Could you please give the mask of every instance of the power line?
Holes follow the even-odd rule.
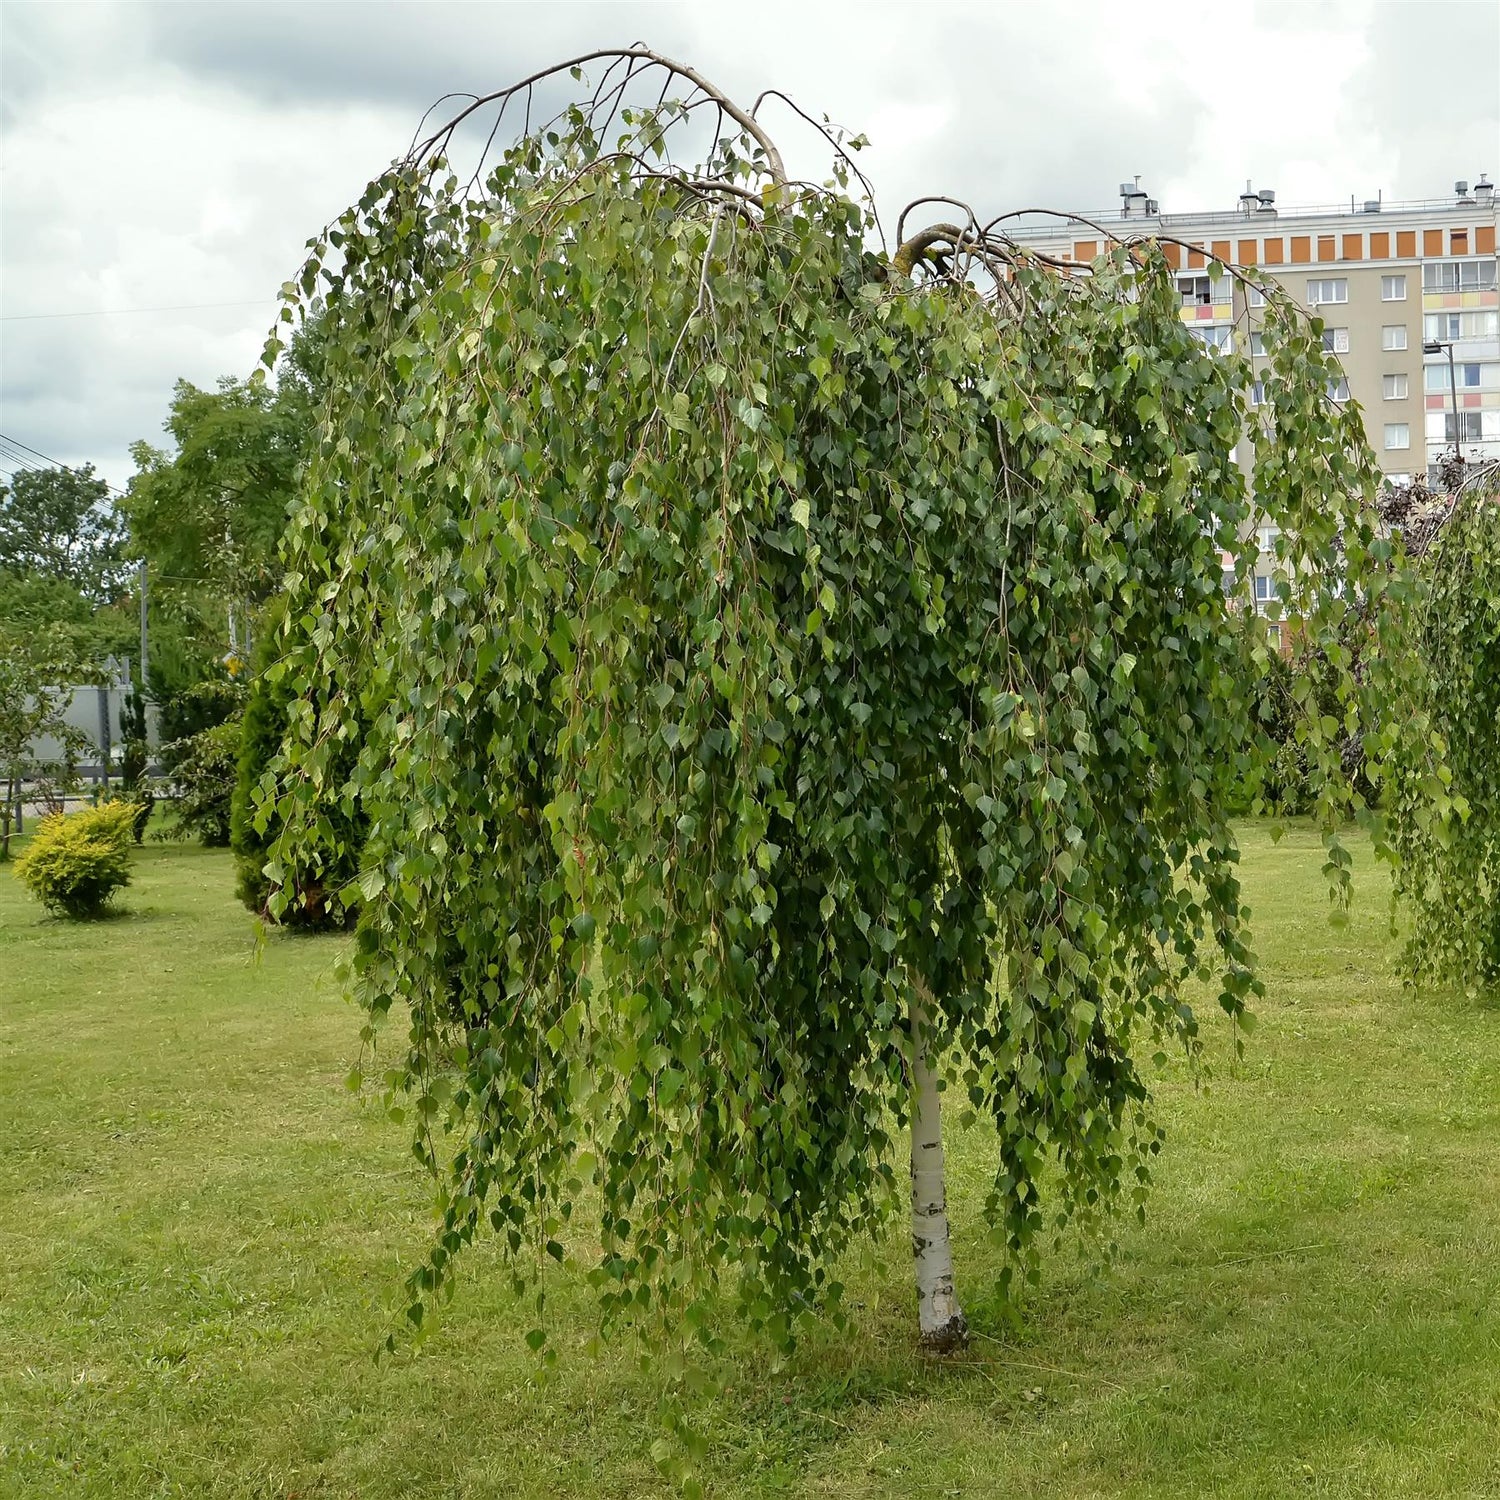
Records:
[[[71,467],[5,434],[0,433],[0,451],[13,460],[21,463],[21,468],[30,468],[35,466],[26,460],[28,455],[54,468],[63,469]],[[111,492],[123,496],[128,492],[101,480]]]
[[[246,301],[239,301],[152,307],[144,307],[39,313],[0,316],[2,322],[161,313],[272,305],[276,299],[262,298]]]

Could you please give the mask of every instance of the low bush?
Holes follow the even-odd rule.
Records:
[[[116,890],[129,883],[135,806],[124,802],[109,802],[69,815],[56,813],[41,820],[16,865],[17,879],[51,911],[76,920],[101,916]]]

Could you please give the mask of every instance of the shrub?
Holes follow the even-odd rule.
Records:
[[[136,809],[131,803],[110,802],[70,815],[50,815],[41,821],[16,865],[17,878],[51,911],[77,920],[100,916],[116,890],[129,882],[132,829]]]
[[[280,749],[287,726],[292,690],[287,678],[274,676],[268,669],[276,662],[279,610],[272,608],[264,621],[245,713],[231,813],[231,845],[237,857],[237,896],[249,910],[266,917],[273,886],[263,871],[280,828],[274,821],[263,830],[256,828],[257,789]],[[354,909],[332,898],[334,893],[348,888],[357,871],[351,852],[363,844],[362,824],[336,807],[328,809],[333,838],[320,841],[316,849],[304,849],[303,867],[289,874],[290,900],[279,919],[282,925],[313,928],[350,924]],[[337,751],[331,771],[347,775],[354,758],[354,748]]]
[[[190,736],[172,747],[176,763],[172,774],[177,786],[175,805],[178,820],[171,836],[197,835],[203,844],[215,848],[230,844],[231,802],[234,791],[242,723],[238,717]]]

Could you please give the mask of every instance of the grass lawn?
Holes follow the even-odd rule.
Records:
[[[1113,1267],[1070,1253],[1056,1258],[1009,1330],[989,1303],[977,1217],[990,1148],[983,1128],[949,1132],[959,1275],[977,1335],[968,1355],[935,1365],[913,1354],[914,1296],[901,1233],[846,1276],[860,1312],[851,1340],[815,1333],[787,1368],[742,1340],[722,1394],[696,1412],[712,1443],[702,1478],[713,1495],[913,1496],[1500,1496],[1500,1007],[1447,994],[1404,994],[1391,971],[1384,878],[1362,856],[1354,921],[1341,933],[1328,927],[1316,838],[1296,829],[1278,846],[1253,826],[1245,830],[1245,873],[1268,990],[1244,1065],[1230,1069],[1224,1027],[1211,1026],[1212,1087],[1198,1090],[1176,1063],[1159,1080],[1169,1139],[1146,1226],[1125,1223]],[[402,1270],[426,1249],[430,1190],[408,1155],[404,1130],[342,1090],[359,1022],[332,979],[339,939],[276,937],[259,959],[224,853],[158,845],[143,850],[119,918],[83,928],[46,919],[0,866],[0,1494],[91,1496],[630,1496],[663,1492],[650,1460],[655,1389],[626,1350],[566,1357],[557,1378],[538,1388],[522,1337],[530,1322],[501,1289],[490,1247],[472,1256],[455,1306],[419,1355],[375,1364],[371,1354],[397,1306]],[[562,1274],[555,1294],[582,1341],[585,1306]]]

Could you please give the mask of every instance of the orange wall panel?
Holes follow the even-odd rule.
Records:
[[[1180,269],[1182,262],[1182,254],[1181,247],[1174,243],[1166,243],[1161,246],[1166,262],[1174,269]]]
[[[1320,262],[1327,261],[1332,261],[1336,259],[1335,236],[1331,235],[1318,236],[1317,249],[1317,257]]]
[[[1282,237],[1267,237],[1264,242],[1264,252],[1263,256],[1265,265],[1282,265],[1284,258]]]
[[[1199,269],[1204,267],[1206,263],[1204,252],[1201,247],[1194,247],[1189,249],[1187,256],[1187,264],[1189,269]]]
[[[1341,258],[1345,260],[1359,260],[1363,258],[1363,235],[1358,233],[1342,235],[1342,241]]]
[[[1243,266],[1252,266],[1258,264],[1257,243],[1256,239],[1239,239],[1237,247],[1237,263]]]
[[[1439,230],[1423,230],[1423,254],[1430,257],[1443,255],[1443,232]]]
[[[1388,232],[1372,232],[1370,236],[1370,259],[1385,259],[1390,257],[1390,236]]]
[[[1397,231],[1397,258],[1413,258],[1416,254],[1416,238],[1415,231]]]
[[[1227,265],[1231,263],[1232,259],[1231,243],[1227,240],[1221,241],[1216,240],[1211,242],[1211,252],[1214,258],[1223,264]]]
[[[1466,255],[1468,251],[1468,229],[1452,229],[1449,236],[1450,244],[1450,254],[1456,256]]]
[[[1074,259],[1081,261],[1092,261],[1098,253],[1098,246],[1097,241],[1076,241],[1073,247]]]
[[[1311,242],[1309,236],[1292,236],[1290,243],[1290,261],[1295,264],[1308,263],[1311,259]]]
[[[1485,225],[1477,227],[1475,238],[1475,252],[1479,254],[1494,254],[1496,249],[1496,238],[1495,225]]]

